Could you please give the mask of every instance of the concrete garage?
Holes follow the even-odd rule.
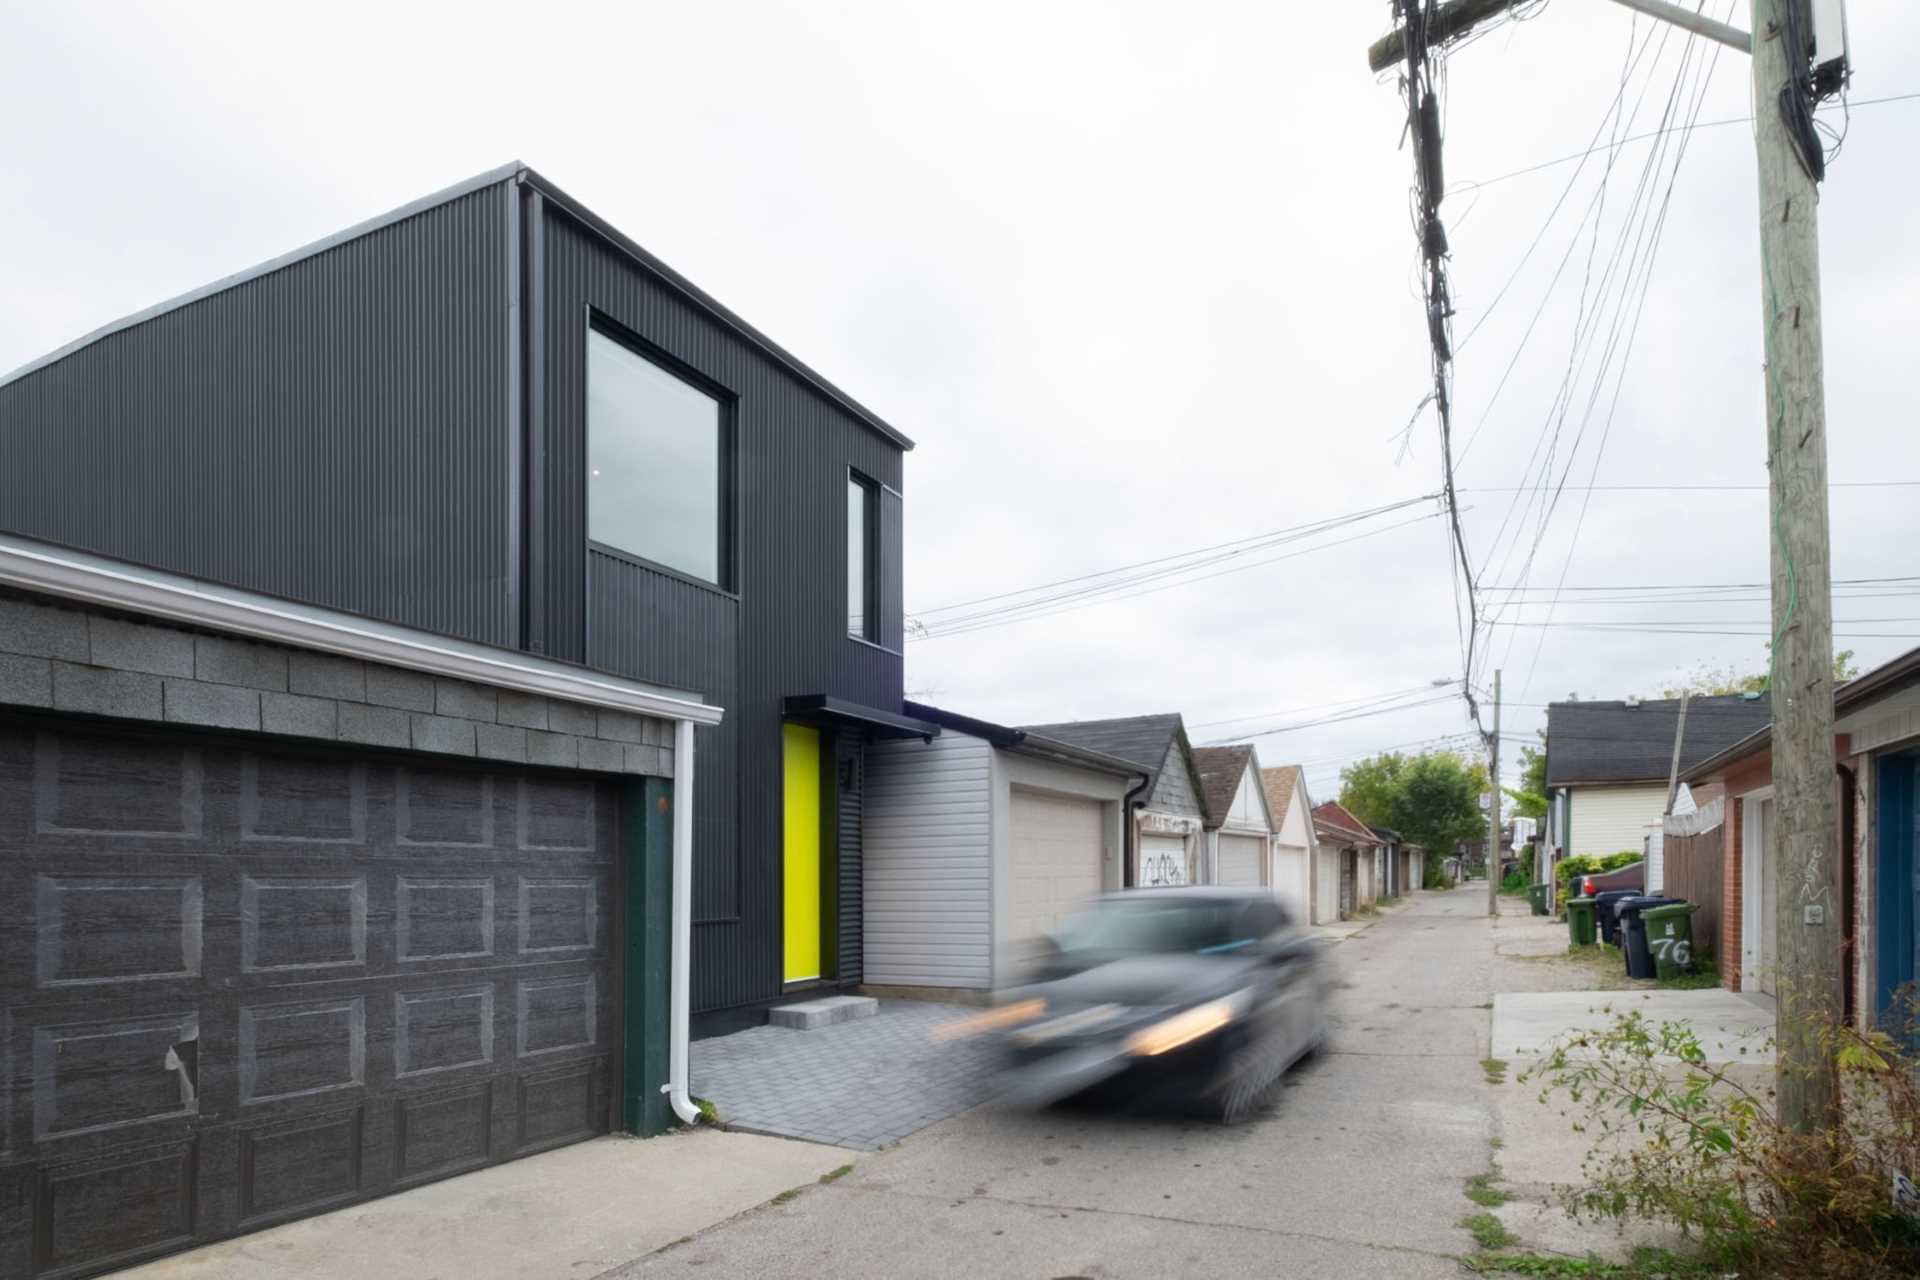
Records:
[[[715,719],[717,709],[603,675],[589,680],[521,656],[509,663],[345,616],[303,611],[294,630],[498,678],[497,684],[177,624],[27,591],[0,592],[0,900],[10,905],[0,940],[0,1093],[0,1274],[87,1274],[621,1129],[647,1053],[665,1049],[664,993],[626,982],[625,940],[667,846],[625,818],[673,773],[673,722],[631,710],[645,705]],[[199,592],[189,581],[45,547],[29,562],[78,594],[90,587],[192,612]],[[285,607],[230,591],[217,606],[226,621],[289,627]],[[0,582],[18,579],[26,543],[0,545]],[[599,702],[550,698],[536,684]]]
[[[940,730],[936,737],[878,743],[869,748],[865,781],[863,923],[865,983],[870,987],[990,989],[1000,981],[1012,952],[1053,929],[1090,894],[1121,887],[1122,808],[1129,789],[1143,780],[1142,770],[1118,760],[1032,733],[909,702],[905,713]]]

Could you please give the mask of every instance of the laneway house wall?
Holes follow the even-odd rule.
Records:
[[[1642,850],[1650,825],[1660,822],[1665,806],[1666,784],[1602,785],[1574,787],[1571,809],[1571,855],[1610,855],[1625,850]]]

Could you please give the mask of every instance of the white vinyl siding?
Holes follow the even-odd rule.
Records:
[[[918,740],[872,744],[868,748],[864,833],[865,893],[863,915],[866,983],[893,986],[986,987],[992,982],[991,747],[985,741],[955,733],[924,743]]]
[[[1262,884],[1262,865],[1267,843],[1262,837],[1222,832],[1218,839],[1218,869],[1217,882],[1222,885],[1241,887],[1256,887]]]
[[[1606,855],[1628,850],[1643,852],[1647,833],[1660,823],[1665,804],[1666,786],[1662,783],[1612,787],[1573,787],[1571,801],[1571,835],[1568,852],[1575,855]]]

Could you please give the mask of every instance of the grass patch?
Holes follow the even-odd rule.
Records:
[[[1480,1062],[1487,1084],[1498,1085],[1505,1083],[1508,1069],[1507,1061],[1487,1057]]]
[[[1483,1212],[1462,1218],[1457,1225],[1469,1231],[1482,1251],[1491,1251],[1505,1248],[1514,1243],[1515,1239],[1502,1222],[1492,1214]]]
[[[1490,1145],[1493,1150],[1497,1151],[1502,1149],[1505,1146],[1504,1139],[1498,1136],[1490,1137]]]
[[[799,1196],[807,1188],[803,1187],[793,1187],[785,1190],[775,1195],[769,1203],[776,1206],[787,1204]]]
[[[1501,1176],[1497,1166],[1488,1172],[1475,1175],[1467,1180],[1464,1193],[1469,1200],[1484,1208],[1496,1208],[1508,1202],[1511,1197],[1498,1185]]]
[[[1720,986],[1720,977],[1716,963],[1710,958],[1698,962],[1693,972],[1658,981],[1658,986],[1663,989],[1689,990],[1714,988]]]
[[[704,1123],[715,1126],[720,1125],[720,1114],[714,1103],[707,1099],[698,1097],[690,1097]]]
[[[1611,1263],[1594,1256],[1579,1258],[1563,1255],[1509,1252],[1485,1254],[1466,1260],[1467,1269],[1479,1274],[1539,1277],[1545,1280],[1685,1280],[1720,1274],[1705,1263],[1681,1257],[1663,1249],[1643,1246],[1636,1249],[1628,1263]]]
[[[849,1174],[855,1166],[850,1163],[840,1166],[821,1175],[817,1181],[821,1184],[829,1184]]]

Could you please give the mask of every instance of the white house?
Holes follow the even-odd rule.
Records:
[[[870,986],[989,989],[1001,983],[1011,954],[1056,926],[1094,894],[1123,886],[1124,821],[1129,793],[1146,779],[1147,771],[1114,758],[1035,734],[908,701],[906,714],[941,728],[939,737],[874,743],[867,752],[863,825],[863,920],[864,982]]]

